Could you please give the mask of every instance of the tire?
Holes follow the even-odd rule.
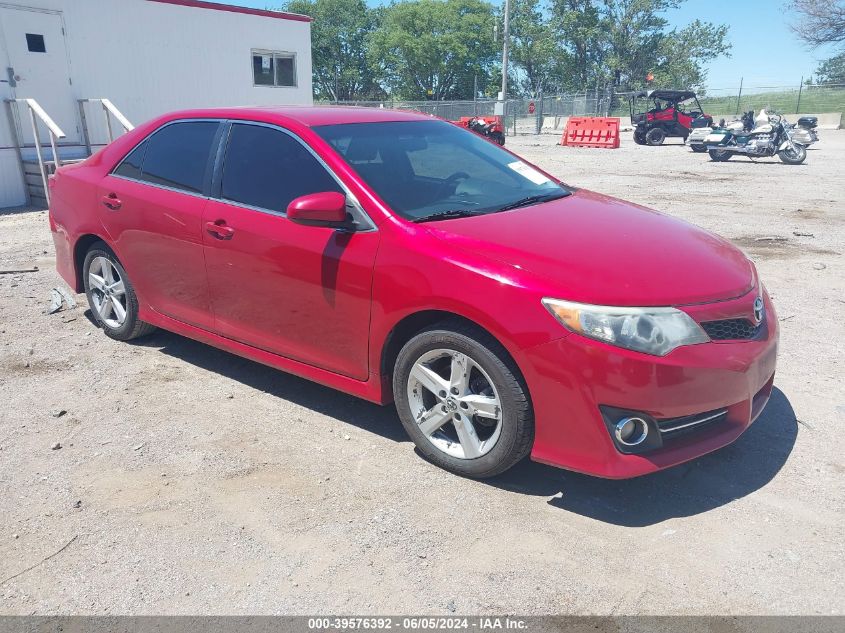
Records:
[[[461,476],[480,479],[494,476],[507,470],[529,454],[534,439],[534,417],[527,390],[518,370],[502,346],[484,331],[459,321],[445,321],[417,334],[404,345],[396,360],[393,376],[393,391],[396,408],[404,428],[421,453],[432,463]],[[460,387],[457,394],[450,389],[454,384]],[[457,382],[449,382],[452,375],[457,376]],[[425,431],[426,421],[432,431]],[[452,367],[458,367],[458,371],[453,374]]]
[[[732,153],[728,151],[724,150],[708,150],[709,155],[712,160],[718,162],[723,162],[728,161],[732,157]]]
[[[806,148],[799,144],[794,144],[795,152],[793,152],[788,149],[779,151],[778,156],[783,163],[793,165],[799,165],[805,161],[807,154]]]
[[[83,278],[85,291],[92,314],[94,318],[107,336],[116,340],[127,341],[149,334],[154,331],[155,327],[138,319],[138,303],[137,296],[125,270],[111,249],[103,242],[97,242],[91,246],[86,255],[83,266]],[[122,282],[123,293],[120,292],[119,282]]]
[[[505,137],[503,133],[499,132],[494,132],[490,134],[490,138],[496,143],[501,146],[505,146]]]
[[[639,145],[644,145],[645,143],[645,135],[639,131],[635,131],[633,137],[634,142]]]
[[[703,153],[707,151],[707,150],[706,146],[702,145],[695,144],[691,145],[690,144],[690,149],[694,152],[699,153]]]
[[[666,133],[663,129],[659,128],[653,128],[647,132],[645,136],[645,141],[647,145],[653,146],[657,146],[661,145],[664,141],[666,137]]]

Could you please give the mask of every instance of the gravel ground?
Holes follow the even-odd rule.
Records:
[[[597,479],[527,462],[491,482],[466,481],[433,467],[416,455],[392,408],[376,406],[162,331],[131,345],[114,342],[95,329],[81,307],[47,316],[50,289],[58,285],[46,213],[37,211],[0,214],[0,269],[39,267],[38,273],[0,276],[0,611],[5,614],[489,613],[668,614],[828,614],[845,612],[842,423],[844,394],[845,286],[845,132],[825,131],[803,166],[786,166],[776,160],[715,163],[680,146],[638,147],[626,136],[619,151],[560,148],[552,135],[509,138],[509,147],[572,183],[667,211],[732,239],[754,258],[780,312],[782,345],[773,398],[757,423],[731,447],[668,471],[624,483]]]

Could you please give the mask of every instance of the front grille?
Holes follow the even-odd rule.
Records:
[[[657,424],[664,439],[677,436],[707,426],[723,421],[727,415],[727,409],[722,409],[703,413],[690,415],[676,418],[672,418],[657,420]]]
[[[726,340],[748,340],[756,337],[763,325],[763,324],[754,325],[749,319],[740,318],[701,322],[701,325],[711,340],[717,341]]]

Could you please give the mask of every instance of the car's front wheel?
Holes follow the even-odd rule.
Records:
[[[133,287],[125,270],[115,255],[105,243],[97,242],[88,252],[83,263],[83,278],[86,295],[94,318],[108,336],[117,340],[126,341],[151,333],[156,328],[138,319],[138,301]]]
[[[461,475],[476,478],[491,477],[506,470],[530,453],[534,432],[533,414],[527,391],[513,362],[500,344],[482,330],[457,322],[445,322],[436,327],[419,333],[406,343],[396,359],[393,381],[395,403],[403,426],[424,456],[437,465]]]

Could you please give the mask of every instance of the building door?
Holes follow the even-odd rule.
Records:
[[[3,97],[35,99],[71,141],[78,141],[77,106],[74,100],[70,78],[68,56],[61,13],[22,7],[10,7],[0,4],[0,82],[0,91]],[[20,107],[19,133],[26,144],[34,143],[27,112],[24,107]],[[42,143],[48,144],[48,139],[45,129],[40,127]],[[5,146],[12,139],[0,139]]]

